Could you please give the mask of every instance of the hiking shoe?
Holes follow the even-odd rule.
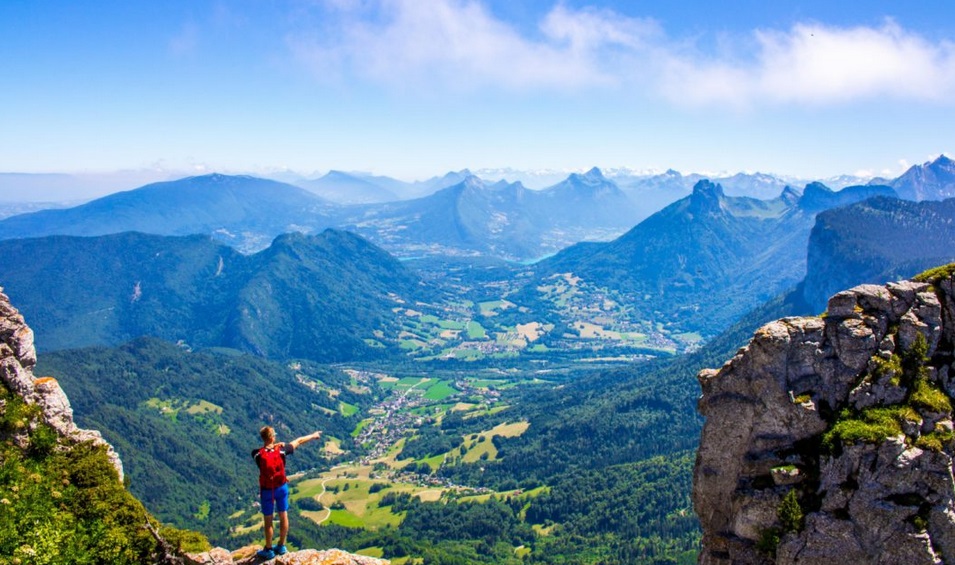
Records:
[[[275,548],[274,553],[277,555],[283,555],[287,553],[288,551],[285,545],[280,545]]]
[[[275,552],[270,548],[264,548],[264,549],[257,551],[256,554],[259,558],[266,559],[271,559],[275,557]]]

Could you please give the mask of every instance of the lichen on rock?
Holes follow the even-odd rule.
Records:
[[[719,370],[703,370],[698,377],[703,391],[697,407],[705,419],[694,474],[693,500],[704,533],[700,564],[955,563],[955,482],[952,467],[955,439],[952,408],[955,385],[955,282],[951,269],[942,269],[932,278],[879,285],[862,285],[832,296],[825,317],[781,319],[759,328],[750,342]],[[789,493],[804,518],[797,527],[780,519],[780,509]]]

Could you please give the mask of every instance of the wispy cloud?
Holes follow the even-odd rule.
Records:
[[[816,24],[797,24],[787,31],[761,30],[753,32],[755,56],[747,61],[682,56],[671,53],[661,84],[664,93],[674,100],[694,104],[726,104],[741,106],[790,103],[820,105],[880,97],[919,100],[943,100],[955,93],[955,45],[949,42],[933,43],[888,21],[879,28],[867,27],[840,28]]]
[[[509,89],[586,87],[619,82],[617,65],[602,56],[613,52],[626,53],[639,49],[648,37],[659,33],[653,21],[628,18],[613,13],[591,10],[573,11],[561,6],[554,8],[540,24],[540,37],[524,37],[512,26],[494,17],[481,2],[461,0],[383,0],[372,2],[346,2],[334,0],[328,4],[333,20],[290,36],[288,45],[317,75],[328,78],[359,78],[400,85],[416,82],[426,87],[471,88],[490,85]]]
[[[730,46],[715,54],[690,39],[669,37],[656,21],[593,8],[573,9],[559,2],[539,23],[534,35],[522,34],[517,27],[495,17],[479,0],[324,0],[323,19],[289,35],[288,44],[298,58],[321,78],[343,80],[358,79],[392,86],[450,90],[490,87],[517,90],[622,87],[644,95],[661,97],[677,104],[747,108],[755,106],[800,104],[823,105],[879,97],[919,100],[946,100],[955,96],[955,45],[948,41],[933,42],[890,21],[878,27],[837,27],[816,23],[799,23],[786,30],[755,30],[744,36],[723,39]]]

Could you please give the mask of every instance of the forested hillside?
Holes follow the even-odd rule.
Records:
[[[141,339],[115,349],[94,348],[42,354],[37,372],[55,376],[68,394],[80,425],[100,430],[121,454],[130,483],[130,490],[164,522],[199,529],[221,544],[229,527],[228,516],[246,509],[256,497],[257,474],[248,453],[260,444],[258,430],[265,422],[275,427],[284,442],[320,429],[327,440],[349,447],[355,420],[341,414],[342,403],[367,408],[375,398],[373,390],[359,395],[351,390],[350,378],[339,371],[302,362],[284,366],[248,355],[195,353],[156,339]],[[302,449],[291,463],[291,469],[304,470],[327,464],[321,445]]]
[[[127,233],[89,238],[61,236],[0,242],[0,263],[6,265],[2,283],[36,332],[38,348],[44,351],[90,345],[116,345],[144,335],[197,347],[221,346],[277,358],[302,357],[329,361],[359,357],[376,358],[395,345],[375,338],[399,324],[392,307],[426,295],[416,276],[385,252],[353,234],[329,230],[317,236],[290,234],[278,237],[269,248],[254,255],[244,255],[205,236],[169,237]]]
[[[819,215],[809,238],[807,274],[804,286],[805,299],[819,312],[825,308],[828,297],[839,291],[863,283],[881,283],[910,277],[928,268],[955,260],[955,200],[913,202],[891,198],[874,198],[857,204],[824,212]]]

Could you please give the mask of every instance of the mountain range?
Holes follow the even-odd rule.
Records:
[[[247,256],[206,236],[156,236],[132,232],[98,237],[53,236],[0,242],[0,263],[4,264],[3,285],[36,329],[38,349],[46,350],[93,345],[117,345],[146,334],[191,347],[227,347],[275,359],[296,357],[326,361],[380,357],[390,344],[376,339],[398,323],[392,309],[406,300],[412,304],[424,294],[415,275],[387,253],[352,233],[328,230],[318,235],[287,234],[277,237],[266,250]]]
[[[576,174],[547,190],[531,191],[518,184],[497,183],[492,186],[471,175],[428,196],[395,202],[346,206],[333,203],[299,187],[280,182],[244,176],[209,175],[153,184],[104,197],[74,208],[44,210],[0,220],[0,239],[44,236],[53,234],[90,236],[133,231],[163,235],[209,234],[245,253],[263,250],[276,235],[291,232],[316,233],[331,226],[356,231],[396,255],[411,256],[435,254],[460,255],[488,254],[510,259],[528,259],[552,252],[580,240],[617,235],[634,223],[634,207],[623,192],[596,169],[584,175]],[[456,180],[461,175],[453,174],[434,181],[438,186]],[[348,186],[371,184],[353,178]],[[346,177],[334,175],[339,181]]]
[[[0,239],[59,235],[99,235],[129,231],[169,235],[209,234],[247,254],[264,249],[278,234],[290,232],[317,233],[328,227],[353,230],[399,257],[483,255],[518,261],[534,260],[581,241],[610,241],[669,204],[689,195],[701,177],[672,171],[647,177],[617,172],[612,179],[595,168],[583,174],[574,173],[559,183],[534,191],[519,183],[484,181],[464,170],[412,184],[385,177],[333,171],[318,179],[297,181],[301,186],[247,176],[208,175],[152,184],[111,195],[72,208],[43,210],[0,219]],[[898,178],[881,184],[897,188],[902,197],[938,199],[954,191],[953,162],[943,155],[933,162],[915,166]],[[775,198],[790,182],[768,174],[740,174],[715,179],[727,196],[755,195],[764,200]]]
[[[720,332],[746,312],[797,284],[805,276],[807,243],[817,212],[879,195],[894,195],[891,188],[879,186],[856,186],[834,192],[819,183],[809,184],[802,193],[787,187],[778,197],[768,200],[726,196],[720,185],[702,179],[696,184],[691,195],[670,205],[610,243],[579,243],[537,264],[538,279],[545,280],[559,273],[571,273],[587,284],[611,290],[618,301],[628,304],[638,318],[653,320],[684,332],[698,332],[709,338]]]
[[[137,189],[112,194],[72,208],[45,210],[0,220],[0,239],[54,235],[101,235],[132,231],[163,235],[215,234],[217,238],[243,251],[263,249],[277,234],[295,231],[315,232],[331,223],[326,219],[336,206],[301,188],[280,182],[252,177],[213,174],[173,181],[150,184]]]

